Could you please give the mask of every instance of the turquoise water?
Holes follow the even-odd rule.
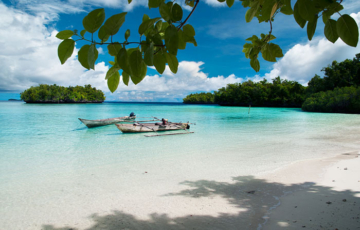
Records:
[[[252,108],[248,115],[249,108],[237,107],[225,107],[205,105],[119,103],[87,104],[56,104],[52,105],[34,104],[27,104],[19,102],[0,102],[0,182],[4,183],[17,177],[50,173],[79,171],[88,168],[112,164],[121,165],[127,165],[135,161],[148,162],[163,158],[184,159],[182,158],[200,157],[218,159],[231,166],[236,164],[244,168],[244,173],[254,173],[268,169],[282,163],[311,157],[316,158],[339,151],[345,151],[357,148],[360,131],[360,120],[359,115],[306,113],[298,109],[270,108]],[[89,129],[84,126],[77,118],[98,119],[128,115],[132,110],[139,117],[150,117],[167,118],[171,121],[189,121],[197,125],[191,125],[190,131],[194,131],[194,134],[148,138],[141,134],[123,134],[113,125]],[[252,170],[248,167],[249,163],[253,164]]]
[[[165,193],[176,191],[178,185],[187,180],[201,180],[230,181],[232,177],[257,174],[271,171],[296,161],[312,158],[320,158],[360,150],[360,115],[338,114],[305,113],[298,109],[272,108],[252,108],[249,115],[249,108],[237,107],[223,107],[212,105],[156,104],[133,103],[63,104],[46,105],[40,104],[27,104],[20,102],[0,102],[0,198],[0,215],[4,218],[0,223],[0,229],[18,226],[10,229],[38,229],[41,224],[52,224],[57,221],[61,224],[71,223],[61,217],[75,218],[74,223],[85,216],[96,213],[102,208],[106,210],[100,202],[109,199],[130,196],[135,193],[142,197],[141,189],[160,191],[153,197],[160,197]],[[195,134],[155,137],[146,137],[142,134],[123,134],[113,125],[88,129],[77,118],[98,119],[128,115],[134,111],[138,117],[151,117],[166,118],[173,122],[186,121],[197,123],[189,128]],[[153,176],[144,181],[143,176],[145,172]],[[32,221],[25,224],[21,220],[25,218]],[[84,208],[79,211],[79,207],[86,207],[91,202],[91,208]],[[98,198],[99,203],[93,203],[94,196]],[[53,207],[58,207],[67,213],[58,211]],[[113,209],[121,209],[117,206]]]

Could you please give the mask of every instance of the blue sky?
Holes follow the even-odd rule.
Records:
[[[292,16],[278,15],[273,25],[273,33],[277,38],[273,42],[280,45],[285,56],[276,63],[269,63],[260,58],[261,70],[257,73],[252,69],[241,51],[246,38],[263,33],[268,33],[269,29],[268,23],[258,23],[256,18],[250,23],[245,23],[244,17],[246,10],[241,6],[241,2],[237,1],[231,9],[224,4],[213,0],[202,0],[188,22],[195,28],[198,47],[188,44],[186,50],[179,51],[178,58],[180,64],[178,73],[174,75],[168,68],[160,75],[152,69],[148,69],[147,77],[140,84],[125,86],[122,82],[116,92],[110,93],[104,79],[109,66],[108,61],[112,59],[108,55],[106,46],[99,47],[99,57],[94,70],[86,71],[77,61],[76,54],[82,43],[77,43],[75,54],[62,66],[57,56],[57,47],[60,42],[55,36],[59,30],[74,29],[82,30],[82,19],[87,13],[96,8],[105,8],[107,18],[112,15],[122,12],[128,12],[124,23],[117,36],[122,41],[125,30],[130,29],[132,34],[129,40],[138,40],[137,31],[144,13],[152,17],[158,16],[158,9],[147,9],[147,0],[135,0],[129,5],[126,0],[63,0],[14,0],[10,1],[0,1],[0,44],[2,48],[0,52],[0,100],[6,100],[10,98],[19,98],[19,93],[28,87],[40,84],[56,84],[65,86],[90,84],[104,91],[108,101],[180,101],[189,93],[205,91],[213,91],[230,83],[241,82],[250,79],[258,81],[264,78],[271,79],[278,76],[291,80],[295,80],[305,85],[316,73],[322,75],[320,69],[335,60],[341,61],[347,58],[353,58],[356,53],[360,53],[359,45],[355,48],[346,46],[340,39],[334,44],[327,41],[323,34],[323,22],[319,20],[318,27],[312,42],[307,40],[306,30],[299,27],[294,20]],[[360,1],[354,0],[344,0],[345,13],[351,14],[359,25],[360,21]],[[190,12],[184,11],[185,16]],[[181,5],[184,1],[178,1]]]

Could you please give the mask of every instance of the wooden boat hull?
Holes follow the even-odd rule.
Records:
[[[170,123],[166,125],[157,125],[154,123],[146,123],[138,124],[140,123],[135,123],[133,124],[115,124],[120,131],[124,133],[133,133],[152,132],[169,131],[189,129],[189,123]]]
[[[89,128],[91,128],[96,127],[109,125],[119,123],[121,122],[134,120],[137,117],[133,117],[126,116],[122,117],[112,118],[104,119],[94,120],[90,120],[78,118],[79,120]]]

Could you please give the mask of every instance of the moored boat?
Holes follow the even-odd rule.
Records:
[[[123,122],[128,122],[134,120],[136,117],[134,113],[131,113],[130,116],[118,117],[114,118],[102,119],[94,120],[90,120],[78,118],[79,120],[89,128],[90,128],[109,125],[118,123]]]
[[[151,132],[168,131],[179,130],[185,130],[190,128],[190,127],[189,123],[178,123],[166,122],[166,124],[160,123],[138,123],[136,122],[132,124],[122,124],[124,123],[115,124],[119,130],[123,132],[124,133],[130,133]]]

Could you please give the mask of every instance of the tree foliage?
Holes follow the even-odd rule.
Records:
[[[343,113],[360,113],[360,87],[350,86],[352,87],[348,87],[336,88],[333,90],[323,91],[313,94],[305,100],[302,106],[303,111],[316,112],[320,112]]]
[[[265,79],[257,83],[251,81],[251,80],[241,83],[229,84],[225,87],[221,88],[213,93],[207,93],[191,94],[183,99],[184,103],[207,103],[211,102],[222,105],[239,106],[247,106],[251,105],[254,106],[277,107],[301,107],[302,104],[305,98],[305,87],[294,81],[282,80],[279,76],[270,83]]]
[[[183,100],[184,103],[189,104],[214,104],[215,102],[215,96],[214,94],[209,92],[207,93],[201,92],[203,93],[198,93],[187,95]]]
[[[99,102],[103,102],[105,99],[104,93],[100,90],[97,90],[94,86],[92,89],[91,85],[85,85],[84,87],[80,86],[71,87],[71,86],[67,87],[52,85],[41,84],[35,87],[31,87],[20,94],[21,99],[28,103],[78,103]]]
[[[323,91],[333,90],[338,87],[360,86],[360,54],[357,54],[356,57],[351,60],[347,59],[339,63],[337,61],[333,61],[332,64],[325,67],[322,70],[325,76],[321,79],[320,76],[316,75],[308,82],[307,93],[311,94]]]
[[[185,4],[193,9],[185,18],[183,8],[176,1],[156,0],[148,0],[148,8],[159,8],[159,17],[151,18],[145,13],[142,18],[142,22],[139,26],[137,32],[140,36],[140,41],[128,41],[130,30],[125,32],[123,41],[113,41],[114,35],[116,35],[125,21],[126,12],[113,15],[105,20],[105,9],[95,9],[83,18],[83,29],[79,35],[77,30],[65,30],[58,33],[57,37],[62,40],[58,48],[58,55],[62,65],[72,55],[76,41],[82,40],[90,43],[81,47],[78,53],[78,60],[85,69],[93,69],[98,55],[97,47],[107,45],[109,53],[115,59],[110,63],[112,66],[106,76],[110,91],[114,93],[120,82],[120,74],[114,73],[122,70],[123,82],[127,85],[130,79],[135,84],[140,83],[146,75],[148,67],[154,66],[157,71],[162,74],[167,63],[173,73],[177,72],[179,63],[177,57],[178,50],[186,49],[188,43],[197,46],[195,29],[187,22],[199,3],[199,0],[185,0]],[[293,17],[296,22],[302,29],[307,23],[307,30],[308,40],[312,39],[320,17],[325,25],[324,33],[327,39],[334,43],[339,37],[350,46],[356,47],[359,37],[357,24],[353,18],[346,14],[341,15],[342,6],[342,0],[296,0],[294,8],[292,8],[291,0],[240,0],[247,10],[245,16],[246,23],[257,17],[259,23],[268,23],[270,28],[269,32],[260,34],[260,36],[254,35],[246,39],[243,49],[246,58],[250,59],[250,65],[257,73],[260,69],[260,63],[258,59],[260,52],[263,59],[270,62],[276,62],[277,58],[283,57],[283,52],[277,44],[270,42],[276,38],[272,33],[273,27],[272,23],[279,13]],[[234,4],[234,0],[217,0],[230,7]],[[335,13],[341,16],[336,21],[330,17]]]

